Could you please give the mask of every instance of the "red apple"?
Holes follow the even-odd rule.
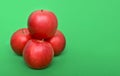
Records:
[[[28,40],[32,39],[31,38],[30,34],[27,28],[23,28],[18,30],[12,35],[10,42],[12,48],[15,53],[19,55],[22,55],[23,49]]]
[[[55,34],[58,24],[57,19],[54,13],[50,11],[46,10],[36,10],[38,11],[34,11],[33,14],[32,12],[28,19],[28,28],[30,32],[31,33],[33,38],[40,39],[45,39],[50,38]]]
[[[53,58],[54,54],[52,46],[47,42],[42,41],[38,40],[37,40],[31,39],[33,40],[29,40],[26,45],[23,51],[23,55],[24,59],[28,66],[34,69],[41,69],[47,67],[49,65]]]
[[[66,44],[66,40],[64,35],[63,34],[63,33],[58,30],[57,30],[54,36],[51,38],[47,40],[52,46],[54,50],[54,55],[59,55],[64,49]]]

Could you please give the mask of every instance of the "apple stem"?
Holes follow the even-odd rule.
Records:
[[[23,28],[22,33],[25,34],[25,30]]]
[[[40,11],[43,12],[43,9]]]

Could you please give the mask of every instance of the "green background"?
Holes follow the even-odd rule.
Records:
[[[120,76],[120,0],[0,0],[0,75],[3,76]],[[54,58],[51,64],[48,68],[40,70],[36,70],[28,68],[24,62],[23,57],[19,56],[16,55],[12,50],[9,43],[10,42],[10,38],[13,33],[14,32],[20,28],[28,27],[27,26],[27,20],[30,13],[39,9],[46,9],[52,11],[56,14],[57,17],[59,22],[58,29],[60,29],[64,34],[66,38],[67,42],[67,43],[66,47],[64,51],[60,56],[54,57]]]

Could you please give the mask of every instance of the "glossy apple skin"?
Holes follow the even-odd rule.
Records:
[[[66,45],[66,40],[64,35],[61,31],[57,30],[54,36],[51,38],[47,40],[46,41],[50,43],[52,46],[54,50],[54,54],[55,56],[61,54],[61,53],[64,49]]]
[[[50,38],[55,34],[58,24],[57,18],[56,17],[54,13],[50,11],[46,10],[36,10],[38,11],[34,11],[33,14],[32,12],[28,19],[28,28],[31,33],[33,38],[38,39],[45,39]]]
[[[24,60],[30,68],[37,69],[41,69],[47,67],[51,62],[53,58],[54,54],[52,46],[47,42],[42,41],[38,40],[32,40],[34,39],[30,40],[29,40],[25,47],[23,51],[23,54]]]
[[[31,36],[27,28],[22,28],[13,33],[12,37],[11,38],[10,43],[11,47],[16,54],[21,55],[22,55],[23,51],[23,49],[25,45],[27,42],[28,41],[31,39]]]

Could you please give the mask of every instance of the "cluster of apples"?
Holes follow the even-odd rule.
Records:
[[[15,53],[19,55],[23,55],[24,60],[29,67],[32,68],[37,69],[41,69],[47,67],[51,62],[54,56],[61,54],[61,53],[64,49],[66,44],[66,40],[64,35],[61,31],[57,29],[58,25],[58,21],[57,18],[53,12],[46,10],[38,10],[31,13],[28,19],[28,27],[26,28],[22,28],[13,33],[13,34],[10,41],[11,47]]]

